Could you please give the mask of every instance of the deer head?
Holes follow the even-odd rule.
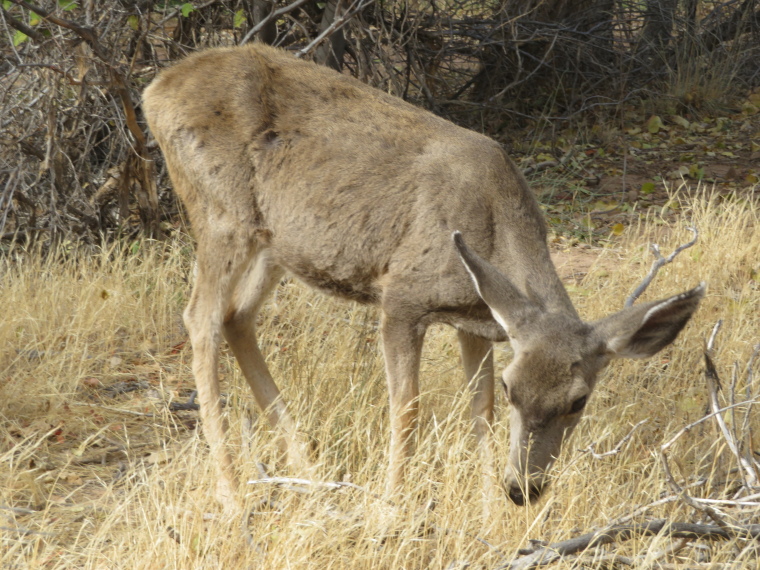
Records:
[[[453,239],[461,259],[479,294],[508,335],[514,352],[514,357],[503,373],[503,386],[511,406],[510,421],[510,465],[504,482],[508,495],[518,505],[536,499],[545,487],[547,471],[559,454],[562,443],[572,432],[579,421],[594,389],[599,372],[614,358],[646,358],[655,354],[674,340],[696,309],[705,291],[704,283],[684,293],[665,299],[633,306],[591,323],[582,322],[575,314],[548,311],[538,297],[516,287],[508,277],[479,256],[466,245],[460,233],[455,231]]]

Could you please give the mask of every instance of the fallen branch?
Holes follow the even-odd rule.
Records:
[[[391,501],[385,499],[379,495],[371,492],[365,488],[350,482],[332,481],[316,481],[304,478],[286,477],[272,477],[266,476],[262,478],[248,481],[248,485],[270,484],[285,488],[296,492],[307,493],[312,489],[320,489],[335,490],[345,488],[357,490],[376,499],[381,500],[394,507],[399,506]]]
[[[659,271],[661,267],[670,263],[684,250],[692,246],[697,242],[699,235],[698,230],[691,225],[686,228],[693,233],[693,238],[690,242],[680,245],[666,258],[662,256],[658,244],[651,244],[650,249],[655,258],[648,275],[644,279],[634,291],[626,300],[624,306],[631,307],[634,303],[648,287]]]
[[[558,161],[554,160],[545,161],[529,166],[522,170],[523,175],[527,176],[532,173],[540,171],[548,168],[559,167],[564,167],[574,154],[575,152],[575,148],[572,144],[567,151]]]
[[[760,539],[760,524],[742,525],[735,525],[725,528],[716,525],[670,522],[665,519],[658,519],[637,524],[612,526],[574,538],[548,545],[521,551],[523,555],[498,567],[497,570],[515,569],[524,570],[550,564],[563,557],[571,555],[593,548],[620,541],[628,540],[637,536],[652,536],[661,534],[676,538],[691,540],[703,539],[716,540],[726,540],[738,537]]]
[[[716,422],[730,451],[736,458],[742,469],[742,477],[745,488],[750,489],[758,484],[758,479],[753,465],[740,452],[739,445],[728,428],[722,415],[719,411],[720,407],[718,399],[718,392],[721,388],[721,382],[716,368],[712,360],[712,356],[715,338],[722,324],[720,319],[715,325],[704,351],[705,367],[705,377],[708,388],[710,408],[715,414]]]
[[[685,503],[691,507],[705,514],[717,524],[721,529],[726,530],[731,528],[729,524],[724,520],[725,515],[714,508],[706,504],[702,504],[694,500],[677,482],[671,472],[667,455],[665,452],[661,452],[660,456],[667,482],[679,498]]]

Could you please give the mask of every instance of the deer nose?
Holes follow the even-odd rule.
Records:
[[[521,506],[526,505],[526,498],[524,490],[524,487],[513,481],[508,487],[507,493],[509,497],[516,505]],[[532,483],[528,483],[528,502],[533,502],[539,498],[543,490],[543,486]]]

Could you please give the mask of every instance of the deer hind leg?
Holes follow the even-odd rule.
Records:
[[[265,362],[257,341],[256,326],[256,316],[261,306],[271,292],[277,285],[284,272],[282,268],[273,263],[267,249],[263,249],[256,254],[255,258],[241,278],[235,290],[224,320],[224,335],[234,354],[259,406],[266,414],[271,425],[279,431],[278,442],[282,453],[295,471],[302,473],[311,467],[308,457],[308,448],[297,435],[296,424],[291,417]]]
[[[236,236],[224,235],[216,239],[206,235],[208,239],[199,243],[197,258],[198,273],[189,303],[184,313],[184,320],[188,330],[193,351],[193,372],[199,397],[204,434],[209,444],[212,458],[216,464],[218,473],[217,498],[228,512],[238,511],[237,494],[237,479],[234,471],[232,459],[225,445],[227,427],[223,417],[220,393],[218,367],[224,315],[236,282],[240,277],[251,256],[250,246],[237,243]],[[217,248],[220,243],[225,245]]]
[[[388,495],[398,494],[403,486],[406,465],[414,450],[414,435],[417,425],[419,406],[419,373],[420,359],[425,330],[419,322],[396,318],[384,310],[382,328],[383,348],[389,392],[391,435],[389,461]]]
[[[463,331],[457,330],[463,366],[467,383],[472,393],[472,408],[473,430],[478,442],[481,458],[483,473],[484,506],[487,511],[492,503],[499,496],[494,456],[494,446],[492,426],[494,414],[494,369],[492,344],[489,340]]]

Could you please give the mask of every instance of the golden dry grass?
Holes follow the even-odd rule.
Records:
[[[534,538],[554,543],[600,527],[671,493],[658,458],[660,445],[704,413],[707,397],[700,350],[716,319],[724,319],[714,359],[727,386],[738,362],[737,395],[758,394],[758,384],[747,388],[744,368],[756,343],[760,342],[760,236],[757,204],[700,199],[683,205],[680,219],[668,224],[649,219],[601,252],[600,260],[572,294],[581,314],[589,320],[618,309],[651,262],[645,245],[656,236],[665,253],[690,236],[683,226],[692,221],[702,232],[699,243],[662,271],[645,298],[662,297],[706,281],[710,287],[699,312],[672,347],[648,361],[615,361],[600,382],[587,414],[555,467],[553,484],[543,500],[527,508],[503,501],[490,505],[492,517],[483,521],[477,453],[469,432],[468,406],[454,333],[441,327],[430,330],[423,359],[423,427],[403,507],[391,507],[372,493],[383,493],[388,435],[386,393],[374,311],[324,298],[291,281],[281,287],[261,315],[261,339],[273,373],[315,447],[320,479],[351,482],[364,488],[304,493],[263,483],[250,485],[249,502],[255,510],[248,527],[254,546],[248,545],[239,520],[226,520],[213,499],[214,477],[195,412],[168,412],[166,402],[184,399],[193,385],[189,364],[191,355],[180,316],[188,294],[193,254],[187,242],[141,243],[136,251],[115,247],[97,254],[68,255],[46,260],[17,251],[0,264],[0,414],[0,550],[3,568],[465,568],[496,568]],[[670,452],[675,476],[683,485],[706,479],[690,491],[694,496],[724,498],[740,482],[736,462],[710,421],[684,435]],[[258,478],[257,462],[274,465],[276,455],[271,430],[256,409],[231,355],[223,353],[222,374],[239,467],[246,478]],[[700,568],[757,567],[756,551],[748,541],[706,542],[657,558],[671,542],[669,536],[637,538],[615,545],[614,552],[635,559],[638,567]],[[642,511],[637,520],[660,517],[675,521],[704,520],[679,500]],[[597,452],[611,449],[640,419],[647,419],[619,454],[598,460],[579,450],[595,442]],[[496,438],[503,468],[507,450],[506,404],[499,394]],[[586,557],[587,568],[611,568],[609,561]],[[497,348],[500,369],[509,357],[508,345]],[[726,420],[743,427],[744,409]],[[748,516],[726,506],[725,512],[745,522]],[[579,561],[567,560],[552,567],[569,568]],[[296,475],[272,466],[272,475]],[[758,431],[756,409],[748,424]]]

